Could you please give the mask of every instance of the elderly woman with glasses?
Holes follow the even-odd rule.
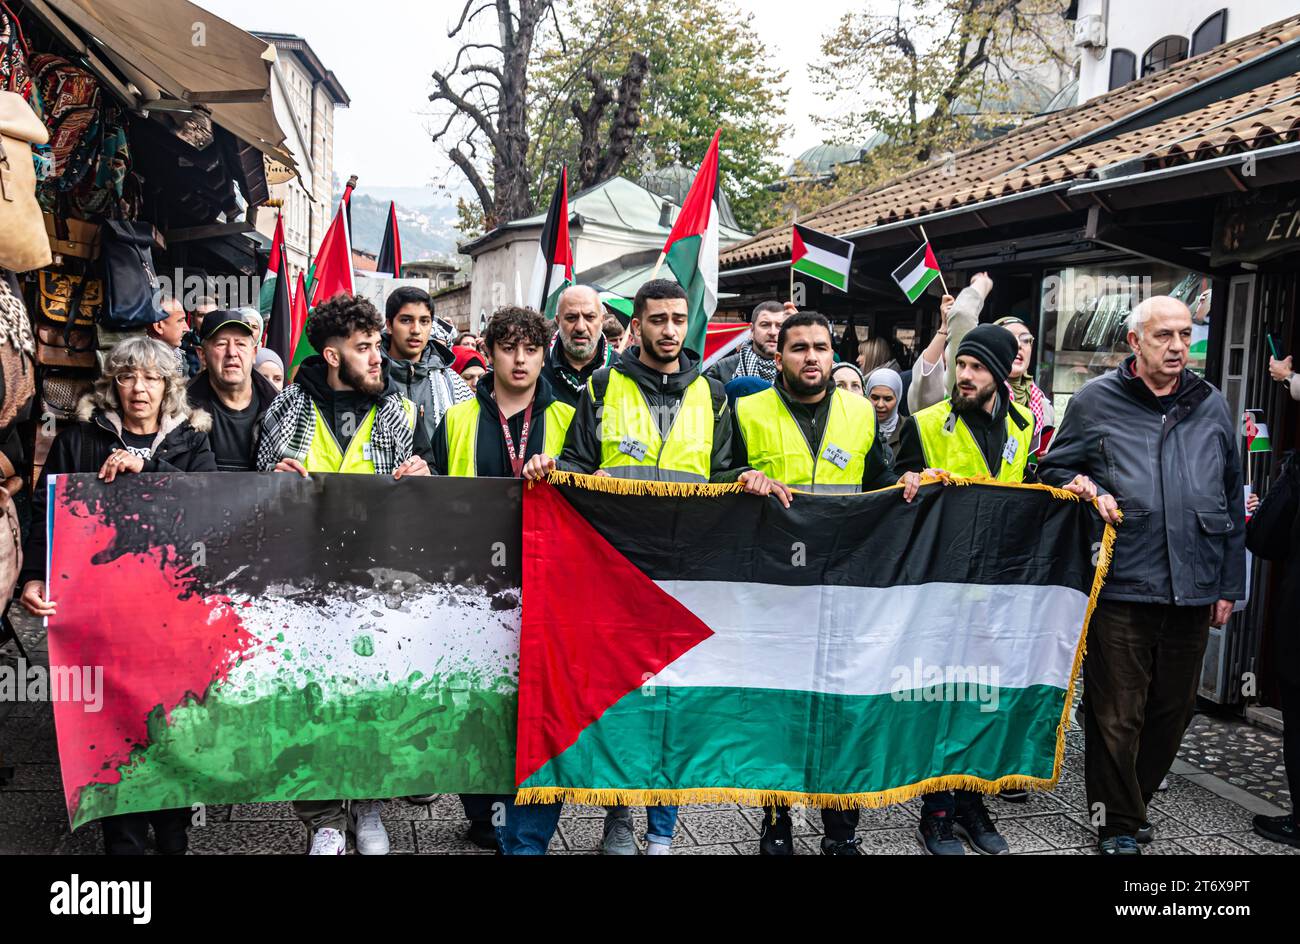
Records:
[[[207,434],[212,421],[206,412],[188,406],[185,383],[172,350],[165,343],[142,335],[119,342],[112,350],[93,392],[83,397],[77,408],[77,422],[61,431],[54,442],[33,496],[34,522],[46,520],[46,479],[50,474],[95,473],[107,484],[121,474],[170,471],[218,471]],[[25,545],[22,603],[31,614],[42,617],[55,614],[56,604],[44,598],[45,527],[33,527]]]
[[[217,472],[217,464],[206,435],[211,423],[209,415],[188,405],[185,384],[173,348],[158,340],[138,335],[115,345],[93,392],[84,397],[78,407],[76,423],[63,430],[55,440],[33,496],[33,521],[44,522],[47,514],[46,481],[50,474],[95,473],[107,484],[120,475],[145,472]],[[109,816],[103,820],[104,849],[107,854],[144,854],[152,825],[156,851],[165,854],[184,854],[188,847],[189,808]],[[45,598],[46,528],[39,525],[31,529],[24,551],[21,604],[35,617],[55,615],[58,603]]]

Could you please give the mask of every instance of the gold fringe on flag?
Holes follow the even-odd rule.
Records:
[[[638,789],[551,787],[520,787],[514,801],[519,804],[561,802],[603,806],[626,805],[679,805],[689,803],[734,803],[747,806],[794,805],[831,809],[878,808],[909,801],[927,793],[958,789],[993,795],[1006,790],[1051,790],[1058,784],[1065,751],[1065,738],[1078,677],[1085,656],[1088,629],[1111,564],[1116,534],[1115,527],[1107,522],[1098,552],[1097,565],[1058,726],[1052,778],[1013,774],[990,780],[969,775],[945,775],[877,792],[839,794],[723,787],[672,789]],[[614,494],[678,497],[713,497],[744,492],[741,483],[665,483],[580,474],[555,470],[548,474],[547,482]],[[979,485],[1047,492],[1061,500],[1080,502],[1080,496],[1066,490],[1038,483],[1008,483],[987,476],[961,477],[942,472],[921,476],[921,484]],[[859,496],[904,487],[901,483]]]
[[[622,495],[677,497],[717,497],[722,495],[743,493],[745,487],[740,483],[692,483],[660,482],[581,474],[565,471],[555,470],[548,473],[547,480],[550,484],[576,487],[599,492]]]
[[[1055,786],[1060,769],[1052,779],[1020,775],[1009,775],[993,780],[966,775],[945,775],[882,791],[846,794],[719,787],[675,789],[597,789],[566,787],[520,787],[514,801],[520,804],[562,802],[601,806],[630,805],[634,806],[679,805],[690,803],[734,803],[747,806],[794,805],[834,809],[878,808],[906,802],[928,793],[959,789],[988,794],[1014,789],[1049,789]]]

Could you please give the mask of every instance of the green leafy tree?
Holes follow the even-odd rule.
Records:
[[[1065,0],[924,0],[899,4],[892,13],[857,12],[847,14],[823,40],[823,62],[813,70],[813,77],[826,101],[857,103],[835,115],[818,119],[836,141],[858,145],[875,137],[877,145],[858,162],[839,166],[832,180],[792,184],[779,202],[787,217],[790,209],[805,212],[934,160],[942,160],[982,138],[1004,131],[1039,109],[1070,67]],[[781,217],[769,216],[767,223],[775,225]]]

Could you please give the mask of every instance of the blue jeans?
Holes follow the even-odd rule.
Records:
[[[673,837],[678,816],[678,806],[646,806],[647,826],[646,838],[648,842],[655,842],[667,845],[671,843]],[[613,806],[606,808],[609,813],[626,814],[627,808],[622,806]]]
[[[500,850],[503,855],[544,855],[556,830],[562,809],[563,803],[516,804],[511,796],[507,799],[503,823],[497,827],[497,837]]]

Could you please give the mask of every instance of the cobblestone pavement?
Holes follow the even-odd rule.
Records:
[[[1251,832],[1251,818],[1255,813],[1279,814],[1290,803],[1281,772],[1280,737],[1236,722],[1201,715],[1193,722],[1169,779],[1170,789],[1153,800],[1151,817],[1157,838],[1145,854],[1211,854],[1300,853],[1259,838]],[[61,792],[52,711],[49,703],[0,704],[0,766],[14,767],[14,780],[0,789],[0,854],[31,853],[98,854],[101,831],[95,823],[69,833]],[[1032,794],[1024,805],[991,799],[988,806],[1015,854],[1092,854],[1094,839],[1086,816],[1082,775],[1082,732],[1069,731],[1062,778],[1055,792]],[[292,854],[304,851],[307,836],[286,802],[209,807],[204,825],[191,829],[191,849],[198,854],[275,853]],[[394,853],[436,854],[483,853],[465,840],[466,825],[458,798],[442,795],[429,807],[397,800],[385,804],[384,816]],[[695,805],[682,807],[674,854],[756,854],[762,811],[733,805]],[[920,803],[915,801],[883,809],[862,811],[858,835],[867,854],[922,854],[915,835]],[[604,812],[598,807],[567,807],[550,850],[556,854],[588,854],[598,851]],[[815,811],[793,811],[797,853],[816,854],[821,824]],[[19,619],[18,627],[33,659],[45,662],[43,631],[31,620]],[[0,649],[0,662],[15,662],[13,644]],[[638,837],[644,837],[644,811],[635,810]]]

